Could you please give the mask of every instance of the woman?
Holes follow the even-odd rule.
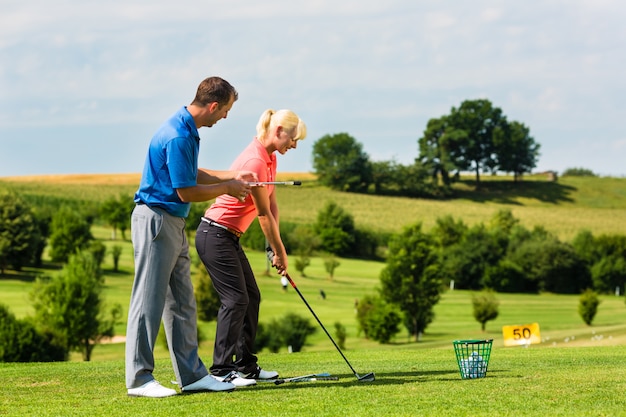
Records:
[[[215,203],[207,209],[197,230],[196,239],[196,248],[210,276],[220,299],[221,306],[218,312],[213,361],[210,371],[218,380],[231,382],[237,386],[254,385],[257,379],[272,379],[278,376],[277,372],[263,370],[257,363],[257,358],[253,353],[258,323],[260,293],[251,266],[238,240],[257,216],[262,230],[275,255],[273,264],[282,276],[286,273],[288,264],[286,251],[280,236],[278,207],[273,185],[251,187],[251,196],[244,192],[239,199],[226,195],[217,197]],[[257,174],[260,182],[275,181],[277,166],[276,153],[283,155],[289,150],[297,148],[297,143],[306,137],[306,124],[293,112],[285,109],[276,111],[269,109],[262,114],[256,128],[258,134],[232,164],[231,169],[252,171]]]

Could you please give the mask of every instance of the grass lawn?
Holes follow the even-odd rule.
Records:
[[[359,336],[354,309],[355,301],[375,291],[384,263],[342,259],[331,281],[320,258],[313,258],[304,278],[293,272],[292,277],[327,329],[334,335],[334,322],[340,322],[348,331],[345,354],[359,374],[375,372],[376,382],[359,383],[321,329],[311,336],[302,352],[289,354],[285,346],[279,353],[260,352],[261,366],[280,371],[284,377],[326,371],[341,378],[337,381],[294,383],[281,385],[265,384],[240,389],[228,394],[200,394],[162,399],[127,398],[124,383],[124,343],[101,344],[94,349],[91,363],[82,362],[79,352],[72,354],[71,361],[63,363],[0,363],[0,416],[132,416],[207,415],[249,416],[600,416],[626,416],[626,366],[626,305],[623,297],[603,295],[593,326],[586,326],[578,314],[578,295],[496,294],[500,303],[498,319],[488,322],[484,334],[472,315],[470,291],[445,291],[435,309],[435,318],[418,343],[401,332],[390,344],[382,345]],[[415,221],[423,221],[427,230],[441,215],[450,214],[468,224],[487,222],[499,208],[510,208],[525,226],[543,225],[562,239],[572,238],[579,229],[587,228],[594,233],[626,233],[626,179],[563,178],[557,183],[548,183],[539,178],[528,178],[521,186],[487,177],[481,191],[473,190],[471,181],[458,184],[458,200],[441,201],[345,194],[306,183],[301,188],[285,187],[280,190],[281,220],[311,223],[325,202],[332,199],[353,215],[358,226],[393,231]],[[0,185],[19,186],[22,192],[55,196],[73,195],[80,198],[97,200],[135,190],[138,175],[106,177],[98,176],[55,178],[46,183],[38,179],[0,180]],[[266,274],[267,265],[262,252],[248,252],[262,292],[261,323],[294,311],[318,326],[294,290],[284,292],[275,273]],[[92,232],[108,246],[119,245],[123,248],[119,272],[113,272],[110,254],[105,260],[105,299],[127,309],[133,277],[132,247],[129,241],[111,240],[111,229],[95,225]],[[55,274],[59,265],[45,264],[43,269],[27,268],[20,272],[8,271],[0,277],[0,301],[20,318],[33,314],[28,295],[34,279],[40,273]],[[495,340],[486,379],[461,380],[452,345],[454,339],[491,338]],[[527,347],[503,347],[502,326],[539,323],[542,343]],[[159,344],[155,351],[156,364],[155,375],[165,386],[174,378],[168,352]],[[199,323],[203,338],[199,351],[206,364],[210,366],[215,323]],[[126,315],[116,329],[117,336],[125,336]],[[291,174],[281,180],[302,179]],[[326,293],[326,299],[320,298],[320,289]]]
[[[346,354],[359,373],[375,372],[375,382],[358,382],[336,351],[268,354],[263,357],[268,368],[279,369],[286,375],[298,375],[314,372],[328,372],[339,377],[339,381],[307,382],[278,385],[260,383],[254,387],[239,388],[231,393],[217,393],[181,395],[163,399],[127,398],[123,382],[124,366],[122,360],[41,364],[0,364],[0,416],[161,416],[184,415],[273,416],[416,416],[626,416],[626,400],[623,394],[626,384],[626,367],[622,366],[626,350],[623,346],[556,348],[510,348],[494,347],[486,378],[462,381],[451,346],[445,349],[404,347],[386,351],[375,349],[346,350]],[[158,359],[155,377],[166,385],[174,377],[168,359]]]

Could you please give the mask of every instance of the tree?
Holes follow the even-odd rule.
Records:
[[[455,221],[451,215],[445,215],[436,219],[436,223],[431,231],[431,235],[440,249],[444,249],[460,242],[467,231],[468,227],[464,223],[462,219]]]
[[[387,262],[380,275],[381,286],[380,293],[382,298],[386,301],[397,305],[404,314],[406,326],[410,335],[414,335],[417,340],[434,318],[433,308],[439,302],[442,283],[436,266],[437,256],[432,237],[422,231],[421,223],[417,223],[404,229],[401,233],[392,237],[390,241]]]
[[[119,262],[123,248],[122,247],[118,245],[114,245],[111,249],[111,253],[113,260],[113,271],[118,273],[119,269]]]
[[[334,276],[334,272],[336,268],[340,265],[340,263],[332,254],[327,256],[324,259],[324,264],[326,272],[329,274],[329,280],[332,281]]]
[[[100,207],[100,216],[113,228],[112,239],[116,240],[116,230],[119,229],[122,235],[122,239],[125,239],[125,231],[129,228],[132,212],[135,205],[133,198],[123,194],[120,194],[118,198],[111,197],[103,202]]]
[[[450,125],[449,135],[444,145],[448,153],[447,159],[460,170],[474,169],[476,176],[476,183],[480,184],[480,171],[494,171],[498,165],[495,156],[495,149],[493,139],[494,131],[501,126],[505,119],[500,108],[494,107],[490,101],[485,99],[477,100],[466,100],[457,108],[453,107],[447,119]]]
[[[396,178],[395,173],[398,162],[391,160],[393,161],[375,161],[371,163],[372,171],[372,182],[374,186],[374,193],[378,195],[383,194],[394,186]]]
[[[506,246],[500,239],[501,235],[493,233],[482,224],[478,224],[467,230],[460,241],[441,252],[440,264],[442,277],[446,279],[454,279],[456,286],[461,289],[478,290],[482,289],[485,273],[489,266],[497,264],[505,254]]]
[[[578,311],[581,317],[585,323],[589,326],[592,324],[594,318],[597,313],[598,306],[600,303],[597,293],[590,289],[586,289],[581,295],[579,299],[579,306]]]
[[[595,290],[601,293],[607,293],[612,291],[617,287],[623,288],[624,284],[626,281],[626,260],[623,255],[612,254],[602,258],[591,267],[591,271],[593,286]]]
[[[71,254],[86,247],[93,238],[90,231],[90,225],[86,219],[79,213],[67,206],[63,206],[52,216],[51,229],[51,233],[49,241],[50,249],[49,255],[54,262],[66,262]]]
[[[314,229],[320,240],[323,251],[340,256],[344,256],[349,254],[354,242],[354,231],[355,229],[353,217],[342,208],[334,202],[329,201],[318,214]]]
[[[555,238],[534,238],[525,241],[507,255],[507,259],[520,266],[528,280],[535,285],[535,292],[544,291],[558,293],[575,294],[591,286],[591,274],[587,265],[578,255],[571,245],[559,241]]]
[[[302,277],[306,277],[305,268],[310,265],[310,258],[314,253],[315,249],[320,245],[320,240],[314,231],[312,226],[304,225],[298,225],[287,235],[295,247],[295,253],[297,256],[295,263],[296,270],[301,273]]]
[[[107,312],[102,294],[104,284],[99,267],[91,254],[87,252],[79,252],[69,256],[69,260],[60,273],[52,278],[38,278],[36,285],[31,294],[35,311],[35,319],[37,323],[43,330],[55,335],[56,341],[68,351],[74,350],[82,352],[84,361],[89,361],[94,347],[103,337],[112,337],[114,333],[114,328],[121,315],[122,310],[119,304],[113,305]]]
[[[38,223],[29,205],[25,202],[17,195],[13,193],[0,194],[0,274],[9,267],[19,270],[24,266],[35,259],[38,249],[42,244],[43,238],[40,232]]]
[[[425,167],[419,163],[415,163],[411,165],[404,165],[398,164],[394,173],[396,187],[400,195],[412,197],[430,196],[434,194],[433,186],[428,183],[428,173]]]
[[[498,309],[499,301],[497,300],[493,291],[486,290],[478,294],[472,294],[473,317],[481,324],[481,331],[485,331],[487,321],[493,320],[497,318],[499,313]]]
[[[372,167],[368,156],[362,149],[362,145],[345,132],[333,135],[325,135],[313,144],[313,167],[320,183],[336,190],[355,192],[365,192],[372,182]]]
[[[530,136],[530,129],[521,123],[514,121],[510,123],[503,122],[495,129],[493,137],[494,150],[496,157],[498,170],[506,172],[512,172],[514,176],[514,181],[517,182],[520,176],[524,173],[531,172],[536,166],[539,155],[540,145],[535,142],[534,138]]]
[[[443,117],[430,119],[424,132],[422,137],[418,140],[419,154],[419,160],[430,170],[432,178],[435,180],[440,176],[442,181],[445,185],[451,185],[451,181],[450,172],[456,168],[455,164],[450,160],[450,154],[446,148],[447,140],[446,135],[446,131],[450,132],[448,120],[446,116],[441,116]]]

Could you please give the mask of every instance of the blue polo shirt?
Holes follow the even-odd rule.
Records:
[[[200,139],[195,122],[185,106],[183,107],[162,125],[151,139],[145,163],[139,188],[134,197],[136,203],[161,208],[176,217],[187,217],[190,209],[190,203],[181,202],[175,189],[193,186],[197,184],[199,146]]]

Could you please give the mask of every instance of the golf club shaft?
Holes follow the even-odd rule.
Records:
[[[255,186],[274,185],[290,185],[299,186],[301,185],[301,181],[270,181],[268,182],[248,182],[249,187],[250,186]]]
[[[320,320],[314,311],[304,297],[298,288],[295,283],[288,274],[285,275],[288,280],[290,284],[298,294],[307,307],[319,324],[333,344],[344,360],[350,368],[355,376],[359,379],[361,378],[359,376],[343,353],[330,334]]]

